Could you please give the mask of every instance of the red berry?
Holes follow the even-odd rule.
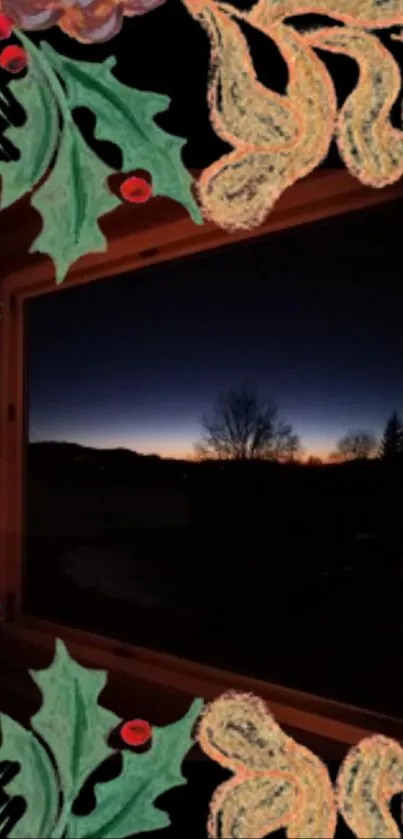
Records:
[[[0,14],[0,40],[4,40],[9,39],[11,35],[13,30],[13,22],[9,19],[7,15],[3,14]]]
[[[120,736],[125,743],[130,746],[141,746],[151,739],[152,735],[152,728],[148,722],[140,719],[135,719],[124,724],[121,729]]]
[[[14,74],[20,73],[27,65],[27,56],[25,51],[22,47],[15,45],[9,45],[0,53],[0,65],[2,69]]]
[[[125,180],[120,187],[120,191],[123,198],[130,203],[144,203],[149,200],[152,194],[152,187],[144,178],[133,176]]]

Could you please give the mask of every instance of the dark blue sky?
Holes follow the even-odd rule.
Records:
[[[293,424],[307,453],[326,454],[345,431],[363,427],[379,434],[393,409],[403,411],[403,280],[402,257],[403,201],[393,206],[354,214],[269,236],[263,239],[147,269],[127,276],[99,281],[32,300],[27,304],[28,354],[29,433],[31,440],[68,440],[101,447],[125,446],[139,451],[178,456],[192,454],[192,443],[199,438],[199,416],[210,409],[219,393],[248,379],[278,406],[279,414]]]

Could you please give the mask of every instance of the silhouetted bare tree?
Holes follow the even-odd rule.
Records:
[[[318,466],[323,464],[323,459],[317,456],[312,455],[308,457],[306,461],[306,465],[313,466]]]
[[[338,441],[335,452],[331,452],[330,459],[337,462],[353,460],[365,460],[374,455],[377,447],[377,441],[372,433],[365,431],[350,431]]]
[[[382,459],[391,460],[403,455],[403,427],[398,415],[395,411],[390,417],[386,425],[383,437],[380,444],[379,454]]]
[[[243,386],[237,390],[231,390],[219,398],[212,417],[202,419],[202,440],[194,445],[195,451],[200,459],[254,460],[293,461],[300,452],[299,438],[293,431],[292,426],[277,418],[277,409],[261,400],[257,391],[247,386]]]

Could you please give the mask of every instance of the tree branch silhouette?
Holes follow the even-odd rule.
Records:
[[[355,460],[366,460],[375,454],[377,447],[377,441],[373,434],[363,430],[357,431],[350,431],[343,436],[337,443],[335,451],[330,454],[329,459],[334,462],[343,462]]]
[[[300,440],[290,424],[278,419],[276,408],[262,400],[256,390],[244,385],[237,389],[232,389],[218,398],[216,405],[211,417],[204,417],[201,422],[202,428],[202,439],[194,445],[195,454],[200,459],[239,460],[261,460],[284,461],[294,460],[300,452]]]

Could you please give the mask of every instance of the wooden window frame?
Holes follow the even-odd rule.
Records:
[[[364,736],[379,731],[403,741],[403,722],[384,716],[304,693],[121,642],[95,634],[24,616],[21,607],[21,583],[23,536],[23,494],[25,441],[23,308],[26,299],[48,292],[56,293],[86,282],[139,269],[149,265],[216,248],[351,211],[358,210],[403,198],[403,181],[381,190],[364,187],[344,170],[320,170],[292,187],[282,197],[264,224],[258,229],[230,235],[209,222],[197,227],[179,206],[164,199],[153,199],[141,209],[123,205],[101,224],[109,242],[106,253],[87,256],[74,265],[66,281],[57,288],[54,278],[53,267],[49,259],[21,254],[22,233],[11,235],[8,245],[11,269],[0,281],[1,291],[0,348],[0,589],[5,619],[2,628],[3,636],[48,651],[53,644],[55,636],[64,638],[73,654],[94,666],[100,666],[144,682],[163,692],[173,690],[183,697],[201,696],[209,700],[229,688],[255,692],[267,700],[279,723],[289,729],[332,740],[345,747],[355,743]],[[26,233],[36,221],[29,211],[18,211],[18,204],[13,217]]]

